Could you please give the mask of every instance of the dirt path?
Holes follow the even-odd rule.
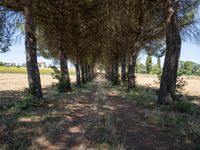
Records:
[[[67,116],[68,120],[65,123],[63,127],[63,132],[55,138],[55,141],[53,145],[49,145],[44,148],[55,150],[53,149],[86,150],[84,149],[94,150],[99,149],[92,144],[94,139],[86,139],[84,135],[85,133],[84,125],[88,123],[91,118],[97,118],[100,114],[95,108],[95,104],[98,103],[99,91],[100,89],[100,98],[105,100],[105,104],[103,102],[103,112],[100,112],[102,116],[113,113],[117,120],[114,125],[116,129],[116,133],[118,136],[120,142],[123,146],[123,149],[132,150],[169,150],[178,149],[175,145],[175,138],[171,137],[165,132],[161,131],[161,130],[157,125],[149,123],[145,118],[144,111],[124,101],[121,96],[110,88],[103,77],[98,77],[96,81],[92,85],[91,91],[86,94],[70,104],[69,105],[71,108],[71,113]],[[96,125],[92,125],[90,130],[94,133],[93,129]]]

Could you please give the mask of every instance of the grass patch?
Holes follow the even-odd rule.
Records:
[[[144,108],[154,108],[154,107],[156,104],[157,97],[157,93],[156,90],[146,87],[140,86],[138,86],[134,89],[129,92],[127,92],[127,90],[125,86],[118,86],[120,87],[115,86],[114,88],[113,86],[113,89],[119,91],[124,99],[125,99],[130,102],[140,106]]]
[[[192,103],[188,101],[179,101],[175,102],[175,110],[182,113],[187,113],[191,115],[199,115],[200,113],[200,111],[194,107]]]

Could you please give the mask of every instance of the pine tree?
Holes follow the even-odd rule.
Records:
[[[147,56],[146,63],[146,69],[148,74],[150,74],[152,69],[152,57],[149,53]]]

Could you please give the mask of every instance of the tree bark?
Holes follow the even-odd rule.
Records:
[[[26,57],[27,68],[28,78],[28,82],[30,91],[33,97],[37,98],[38,99],[42,99],[43,97],[41,85],[40,75],[37,60],[37,50],[35,30],[35,25],[33,19],[33,13],[31,1],[26,1],[26,4],[24,10],[25,20],[26,18],[25,27],[25,31],[26,31],[25,35],[25,39]]]
[[[121,73],[121,80],[124,84],[126,81],[126,55],[125,53],[122,59]]]
[[[136,82],[135,78],[137,78],[135,76],[136,64],[138,51],[136,50],[135,49],[129,59],[128,70],[128,91],[134,88],[135,88],[136,84]]]
[[[118,53],[116,53],[115,59],[114,72],[114,76],[113,85],[119,85],[119,68],[118,57]]]
[[[114,65],[115,64],[112,64],[111,69],[111,73],[110,78],[112,83],[113,83],[115,74]]]
[[[88,65],[88,76],[90,82],[92,80],[91,67],[92,66]]]
[[[88,66],[86,65],[84,65],[85,70],[85,74],[86,82],[88,82]]]
[[[85,74],[85,68],[81,60],[81,71],[82,83],[85,84],[86,83]]]
[[[164,65],[163,72],[161,79],[159,94],[158,99],[158,103],[161,104],[172,104],[175,96],[176,84],[177,74],[178,64],[180,56],[181,46],[181,39],[179,25],[177,17],[176,6],[175,6],[176,1],[174,0],[165,0],[164,3],[165,14],[166,30],[166,53]]]
[[[138,29],[137,29],[138,31],[136,35],[136,41],[133,52],[132,53],[129,59],[128,70],[128,92],[131,88],[132,89],[136,87],[136,82],[135,78],[136,78],[135,76],[136,66],[138,53],[140,49],[140,47],[142,40],[143,34],[144,18],[144,5],[145,1],[139,1],[139,9],[138,16],[139,14],[138,23]]]
[[[71,86],[69,74],[68,67],[68,62],[66,54],[63,48],[62,43],[61,44],[59,50],[60,63],[61,71],[61,76],[63,80],[63,81],[65,84],[65,86],[63,90],[67,91],[71,91]]]
[[[93,66],[91,71],[92,75],[92,79],[96,78],[95,77],[94,72],[94,68]]]
[[[81,87],[81,83],[80,70],[79,64],[76,63],[75,65],[76,73],[76,85],[79,87]]]

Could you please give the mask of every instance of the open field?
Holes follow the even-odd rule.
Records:
[[[0,67],[0,73],[11,73],[22,74],[26,74],[27,73],[27,69],[23,67],[19,68],[15,67]],[[40,73],[43,74],[49,74],[53,73],[53,70],[50,68],[42,68],[41,70],[40,68]]]
[[[0,73],[6,73],[13,74],[11,73],[16,74],[26,74],[27,73],[27,69],[23,67],[19,68],[15,67],[6,67],[2,66],[1,68],[0,66]],[[48,74],[48,75],[52,73],[53,73],[53,69],[49,68],[40,68],[40,74]],[[71,75],[74,75],[75,74],[75,70],[73,69],[70,70]]]
[[[25,74],[14,74],[2,73],[4,74],[0,74],[0,91],[14,91],[23,90],[23,89],[28,87],[27,75]],[[48,86],[52,85],[52,84],[57,82],[55,78],[54,80],[51,75],[41,75],[41,80],[42,86],[43,88]],[[75,78],[72,74],[71,76],[71,80],[72,82],[75,81]]]
[[[2,73],[4,74],[0,74],[0,98],[1,100],[12,99],[14,95],[15,97],[16,92],[18,93],[24,89],[28,87],[27,76],[26,74],[14,74]],[[188,84],[183,92],[183,94],[187,95],[193,102],[199,105],[200,105],[200,77],[196,76],[183,76],[184,80],[186,80]],[[138,74],[136,80],[137,80],[137,84],[147,87],[159,88],[159,84],[157,84],[154,82],[158,80],[156,75],[148,75]],[[51,86],[52,84],[58,82],[54,79],[53,79],[51,75],[43,75],[45,74],[41,75],[41,79],[42,87],[45,88]],[[70,77],[72,82],[76,82],[75,81],[74,71],[70,71]]]
[[[184,80],[189,84],[185,87],[185,91],[184,89],[183,93],[188,95],[191,96],[200,96],[200,77],[198,76],[183,76],[181,77],[185,79]],[[155,83],[155,81],[158,81],[158,79],[156,75],[148,75],[140,74],[138,75],[137,75],[136,79],[138,84],[140,85],[152,87],[158,88],[159,86],[160,85]]]
[[[4,74],[0,74],[0,91],[18,90],[22,90],[27,87],[28,87],[27,79],[27,75],[25,74],[14,74],[2,73]],[[186,80],[188,84],[185,88],[185,89],[184,93],[189,95],[192,96],[200,96],[200,77],[196,76],[183,76],[184,80]],[[160,84],[156,84],[155,81],[157,81],[157,76],[155,75],[146,75],[138,74],[136,80],[137,80],[137,84],[145,86],[154,87],[158,88]],[[44,87],[52,85],[52,83],[55,83],[56,81],[57,80],[53,79],[51,75],[41,75],[42,86]],[[72,82],[76,81],[75,80],[74,71],[70,71],[71,79]]]

